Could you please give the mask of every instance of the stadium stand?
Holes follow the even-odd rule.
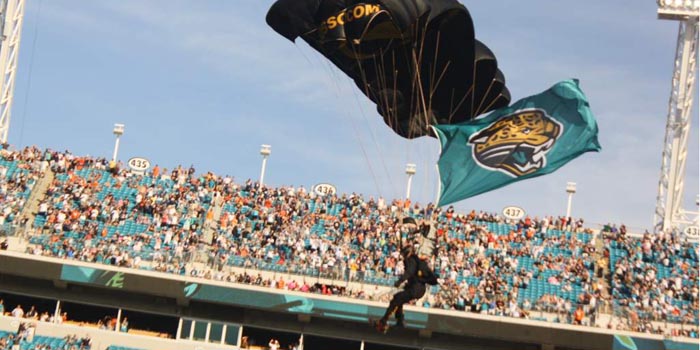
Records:
[[[697,337],[698,309],[698,246],[673,235],[643,235],[637,238],[612,225],[599,232],[584,228],[583,221],[572,221],[560,217],[526,218],[514,223],[485,212],[456,213],[452,207],[442,208],[400,200],[366,199],[359,194],[320,196],[302,187],[262,187],[249,179],[240,185],[231,177],[206,173],[198,176],[193,168],[160,169],[156,167],[144,175],[135,175],[124,169],[110,169],[106,159],[75,156],[68,152],[44,151],[32,147],[19,151],[2,151],[2,196],[14,199],[4,220],[11,223],[18,217],[36,181],[48,181],[45,192],[37,195],[27,253],[234,282],[277,287],[281,289],[373,299],[383,293],[368,293],[366,284],[381,288],[392,284],[403,268],[397,249],[410,236],[399,220],[406,216],[433,222],[438,239],[433,264],[444,281],[418,303],[425,307],[611,328],[612,322],[602,323],[604,313],[628,321],[615,323],[618,329],[657,333],[679,332],[673,327],[664,330],[657,323],[696,325],[681,331]],[[336,280],[337,284],[307,284],[306,277]],[[265,271],[297,277],[277,280]]]

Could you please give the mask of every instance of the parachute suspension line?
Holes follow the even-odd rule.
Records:
[[[361,137],[358,125],[352,116],[349,116],[348,119],[350,119],[354,134],[357,141],[360,147],[365,161],[368,169],[371,175],[378,195],[382,196],[381,186],[380,185],[376,174],[373,168],[366,149]],[[361,114],[364,120],[367,119],[361,104],[358,98],[355,90],[351,88],[351,92],[352,91]],[[372,130],[370,130],[370,134],[374,141],[374,135]]]
[[[378,104],[381,103],[381,106],[387,116],[386,122],[393,130],[398,124],[397,101],[396,68],[395,57],[392,52],[392,63],[390,68],[393,75],[392,95],[390,96],[384,92],[379,98]],[[375,65],[379,70],[376,72],[377,80],[383,91],[389,90],[387,80],[386,82],[387,70],[386,63],[384,59],[384,54],[382,51],[379,62],[375,56]]]
[[[302,55],[309,65],[313,66],[314,65],[311,61],[304,53],[296,42],[295,41],[294,45],[301,55]]]
[[[490,83],[488,88],[485,92],[481,100],[482,101],[477,101],[479,102],[478,106],[474,103],[472,104],[472,108],[471,112],[474,117],[481,114],[480,111],[481,111],[481,107],[485,101],[488,96],[490,91],[494,84],[495,80],[494,78]]]
[[[377,178],[370,161],[361,137],[356,122],[352,116],[349,116],[345,119],[349,119],[352,126],[355,139],[361,150],[366,164],[374,183],[377,194],[381,197],[382,193]],[[339,100],[341,87],[338,83],[338,77],[334,68],[329,62],[318,61],[327,71],[327,76],[335,87],[335,94]],[[355,96],[361,114],[364,118],[364,111],[361,105],[357,99],[356,93],[354,89],[351,90]],[[303,52],[297,44],[296,46],[311,66],[316,66]],[[347,113],[347,109],[341,109],[346,113]]]
[[[432,98],[440,83],[447,73],[448,68],[452,61],[447,62],[436,83],[434,79],[436,74],[435,70],[437,69],[440,44],[442,37],[442,32],[438,30],[435,46],[435,53],[433,59],[433,68],[430,79],[431,83],[430,99],[432,104]],[[424,198],[431,198],[427,194],[434,191],[434,187],[431,182],[429,174],[431,174],[430,169],[438,166],[436,162],[434,163],[429,160],[435,155],[431,152],[429,157],[427,149],[423,149],[424,169],[426,169],[423,184],[423,192]],[[455,107],[453,103],[455,93],[453,89],[451,95],[451,101],[450,106],[455,110],[451,110],[447,119],[448,123],[452,123],[452,120],[458,109],[459,111],[459,105]],[[427,35],[427,23],[424,27],[424,33],[422,36],[422,42],[424,42]],[[439,189],[434,197],[439,198]],[[460,101],[460,105],[464,102],[464,98]],[[437,198],[434,202],[435,206],[437,206]],[[430,220],[431,225],[434,223]],[[437,180],[439,184],[439,178]]]
[[[420,37],[420,44],[418,47],[418,53],[415,49],[411,51],[411,57],[408,57],[415,66],[414,85],[418,89],[414,89],[416,96],[416,111],[422,111],[425,126],[429,125],[429,116],[427,112],[429,108],[427,106],[422,84],[422,74],[421,67],[425,50],[425,39],[427,31],[427,22],[422,28],[422,33],[415,32],[415,35]]]
[[[426,110],[426,100],[422,93],[422,78],[421,63],[424,59],[427,31],[427,22],[424,26],[416,26],[414,34],[416,38],[420,38],[418,47],[412,50],[412,57],[406,59],[413,61],[416,67],[416,74],[414,78],[412,90],[421,94],[411,95],[411,104],[415,110],[423,109],[424,121],[423,126],[427,128],[430,122],[427,110],[432,110],[433,85],[434,81],[432,78],[430,80],[431,84],[430,88],[431,92],[427,102],[428,107]],[[417,145],[413,145],[417,148],[417,157],[424,165],[423,169],[431,169],[430,160],[426,155],[423,149]],[[421,193],[424,197],[426,192],[430,190],[428,182],[427,170],[422,178],[424,179]],[[438,55],[436,51],[433,58],[433,62],[437,61]],[[414,52],[417,48],[418,53]],[[436,62],[434,65],[437,66]]]
[[[39,27],[40,17],[43,5],[43,0],[40,0],[38,6],[35,22],[34,29],[34,37],[32,41],[32,48],[30,52],[30,57],[27,80],[27,89],[24,97],[23,106],[23,111],[22,113],[20,130],[18,142],[18,147],[22,148],[25,123],[27,118],[27,114],[29,97],[31,89],[32,75],[34,62],[34,58],[36,50],[36,46],[39,35]]]
[[[413,63],[416,67],[416,74],[415,76],[417,80],[419,80],[417,85],[418,89],[417,93],[419,94],[418,103],[420,104],[419,108],[423,111],[424,115],[425,123],[426,127],[429,124],[428,113],[425,97],[424,90],[423,92],[422,84],[420,84],[420,72],[419,59],[414,51]]]
[[[433,65],[431,68],[429,79],[430,79],[429,96],[429,105],[428,109],[432,111],[432,98],[436,89],[439,84],[439,80],[442,78],[447,68],[446,66],[437,82],[434,79],[437,67],[437,58],[439,55],[440,32],[438,32],[437,39],[435,45],[435,53],[433,57]],[[449,66],[449,61],[448,64]]]
[[[399,121],[398,90],[398,72],[395,52],[391,51],[390,63],[387,68],[386,54],[382,51],[380,55],[381,60],[378,63],[375,56],[375,65],[380,69],[377,73],[377,80],[384,91],[392,91],[391,95],[384,93],[380,98],[381,103],[385,115],[385,122],[393,129],[398,126]],[[393,150],[401,149],[400,144],[401,140],[392,138]],[[411,153],[410,147],[404,147],[406,150],[406,155],[407,163]],[[391,74],[391,89],[388,89],[389,85],[386,78]],[[398,181],[390,180],[394,187],[398,185]],[[402,197],[400,189],[397,193],[398,197]]]
[[[472,84],[460,101],[454,108],[451,112],[449,118],[448,116],[448,120],[452,120],[453,117],[456,113],[461,107],[462,104],[466,101],[468,97],[474,93],[474,84]]]
[[[376,150],[386,177],[392,185],[394,191],[396,188],[396,181],[391,181],[391,177],[386,163],[384,155],[375,135],[373,128],[369,128],[371,138]],[[353,49],[353,55],[357,62],[362,79],[366,95],[370,96],[369,90],[369,86],[367,76],[367,72],[364,70],[360,60],[360,55]],[[355,97],[357,103],[360,105],[360,102],[354,89],[351,89]],[[371,125],[366,115],[363,112],[363,116],[367,125]]]
[[[385,93],[383,94],[383,108],[388,115],[388,125],[393,129],[399,122],[398,118],[397,78],[396,61],[393,51],[391,54],[391,62],[388,68],[385,58],[385,54],[382,50],[380,57],[379,72],[377,72],[379,82],[385,91],[391,90],[392,92],[391,96]],[[401,193],[399,183],[398,181],[393,181],[395,177],[390,176],[384,159],[382,159],[388,177],[394,191],[400,196]],[[388,73],[392,75],[391,83],[392,83],[391,89],[388,89],[389,85],[387,81]],[[397,146],[397,141],[393,141],[393,150],[399,149]],[[397,185],[399,189],[397,190]]]
[[[433,79],[435,76],[435,69],[437,69],[437,61],[440,39],[440,33],[438,33],[436,45],[436,52],[434,58],[433,65],[433,69],[430,76],[430,82],[431,82],[429,99],[430,103],[429,107],[432,111],[432,98],[437,88],[440,84],[442,80],[445,76],[450,65],[453,61],[448,61],[436,81]],[[448,123],[452,122],[452,112],[448,119]],[[454,89],[453,92],[454,95]]]
[[[497,99],[498,98],[493,98],[490,103],[483,109],[479,108],[480,109],[476,112],[480,113],[478,114],[473,115],[476,117],[478,115],[482,113],[482,111],[487,111],[491,110],[494,104],[496,103]],[[489,90],[490,92],[490,87]],[[480,106],[481,108],[481,105]]]
[[[396,76],[398,73],[395,68],[395,58],[392,54],[392,64],[391,71],[394,75],[393,96],[386,94],[374,97],[378,106],[381,106],[387,115],[385,121],[393,130],[398,118],[391,112],[397,110],[396,101],[397,101],[396,94],[397,89],[396,82]],[[376,69],[375,74],[375,81],[377,85],[387,91],[388,84],[385,77],[388,70],[384,59],[385,53],[381,50],[379,54],[372,56]],[[398,182],[394,181],[395,177],[390,176],[390,174],[385,157],[374,133],[371,134],[385,173],[394,193],[401,193],[397,190]],[[356,60],[364,87],[366,96],[371,96],[369,89],[370,86],[368,78],[368,73],[365,69],[360,59],[361,56],[354,52],[354,56]],[[389,101],[390,97],[393,101]],[[394,108],[391,108],[392,104]]]
[[[379,196],[382,196],[381,186],[380,186],[376,175],[373,169],[366,150],[361,140],[360,133],[357,126],[353,120],[352,124],[356,139],[357,139],[366,162],[369,170],[374,182],[376,190]],[[359,99],[358,99],[355,91],[353,89],[353,94],[355,97],[357,104],[360,105]],[[361,110],[361,115],[365,116]],[[360,108],[362,111],[361,107]]]

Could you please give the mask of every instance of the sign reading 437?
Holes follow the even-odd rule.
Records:
[[[515,206],[508,206],[503,209],[503,216],[507,219],[514,220],[518,220],[524,217],[525,215],[525,210],[519,207]]]

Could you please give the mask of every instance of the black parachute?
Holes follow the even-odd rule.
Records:
[[[468,10],[456,0],[277,0],[270,9],[265,20],[275,31],[293,42],[300,37],[331,61],[346,74],[354,80],[359,89],[375,103],[386,124],[402,137],[411,138],[423,136],[429,133],[427,125],[460,123],[472,119],[485,112],[508,105],[510,98],[502,72],[498,69],[495,56],[487,46],[475,39],[473,24]]]

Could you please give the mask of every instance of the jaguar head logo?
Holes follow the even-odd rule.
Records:
[[[469,138],[468,143],[472,145],[472,155],[479,165],[486,168],[503,172],[513,177],[518,177],[530,174],[546,166],[546,155],[563,132],[562,124],[550,117],[541,109],[527,109],[518,111],[510,115],[504,116]]]

